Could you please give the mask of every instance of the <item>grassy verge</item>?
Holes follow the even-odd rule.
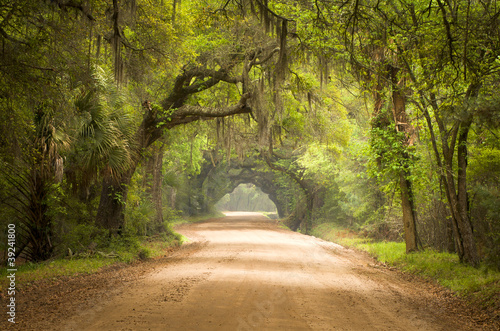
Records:
[[[278,212],[260,212],[261,214],[270,219],[274,220],[278,220],[279,218],[278,214],[276,213]]]
[[[85,252],[71,256],[55,259],[38,263],[26,263],[17,266],[16,277],[16,286],[19,290],[42,280],[57,280],[58,278],[75,276],[85,274],[91,274],[99,271],[106,267],[120,263],[131,263],[135,261],[164,256],[169,250],[180,245],[188,239],[183,236],[170,229],[171,235],[166,234],[140,238],[136,237],[125,236],[117,238],[111,240],[106,248]],[[212,213],[214,214],[192,217],[183,217],[172,223],[171,226],[186,223],[192,223],[202,221],[209,218],[222,217],[225,215],[221,213]],[[7,268],[0,267],[0,295],[3,294],[8,286]]]
[[[37,263],[28,262],[17,266],[16,277],[16,288],[22,289],[35,283],[42,280],[57,280],[58,278],[90,274],[100,271],[102,268],[116,264],[123,263],[131,263],[135,261],[164,256],[166,252],[173,248],[182,244],[182,240],[181,236],[162,236],[158,236],[141,238],[133,237],[123,237],[111,242],[106,249],[93,251]],[[0,270],[0,294],[5,293],[8,284],[7,269],[3,267]]]
[[[438,252],[430,249],[410,254],[405,254],[405,244],[394,242],[375,242],[367,238],[363,238],[348,230],[340,228],[330,223],[325,223],[314,228],[311,235],[343,245],[368,252],[379,261],[398,268],[403,271],[419,275],[425,278],[432,279],[462,297],[470,299],[486,308],[497,308],[500,304],[500,272],[491,269],[483,266],[477,269],[460,263],[456,254]]]

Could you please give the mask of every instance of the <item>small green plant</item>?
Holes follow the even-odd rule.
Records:
[[[62,237],[62,241],[63,243],[60,248],[66,254],[73,255],[86,252],[93,252],[97,249],[99,249],[107,245],[107,234],[106,230],[97,227],[91,224],[79,224],[71,229],[67,234]]]
[[[150,258],[152,254],[151,250],[145,247],[144,247],[139,250],[138,256],[140,260],[146,260]]]

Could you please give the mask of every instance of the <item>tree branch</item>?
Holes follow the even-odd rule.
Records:
[[[266,62],[270,59],[271,59],[274,54],[279,52],[281,48],[277,47],[276,47],[265,56],[262,60],[258,61],[257,60],[258,56],[254,56],[256,57],[250,62],[250,67],[252,67],[256,65],[260,65],[265,63]]]
[[[452,37],[450,24],[447,18],[447,13],[444,4],[440,1],[442,0],[437,0],[440,9],[442,14],[443,22],[445,26],[446,30],[447,38],[448,43],[450,60],[451,60],[453,64],[454,61],[453,56],[453,37]]]
[[[81,3],[77,3],[77,2],[73,0],[69,0],[68,2],[64,2],[61,0],[51,0],[53,1],[60,7],[58,8],[64,9],[67,7],[73,8],[78,10],[84,14],[89,20],[94,21],[95,21],[95,19],[87,9]]]
[[[1,35],[6,39],[16,43],[27,45],[29,46],[30,45],[26,42],[21,40],[19,40],[11,36],[1,27],[0,28],[0,35]]]
[[[160,127],[170,129],[178,125],[184,124],[196,121],[229,116],[239,114],[249,113],[253,110],[247,105],[247,100],[251,97],[251,93],[247,93],[242,96],[237,104],[222,108],[214,108],[189,105],[184,105],[176,110],[174,112],[170,117],[159,119],[159,122],[165,123]]]
[[[261,8],[263,8],[269,13],[275,17],[282,20],[287,21],[294,21],[296,20],[286,18],[282,16],[277,14],[277,13],[272,10],[268,8],[268,6],[264,4],[261,0],[257,0],[255,1],[261,5]]]
[[[162,107],[165,109],[170,109],[179,108],[184,105],[188,97],[192,94],[194,94],[210,88],[221,81],[235,84],[244,81],[240,75],[235,77],[230,75],[230,70],[236,64],[231,64],[229,67],[218,70],[213,70],[203,67],[185,68],[182,74],[177,77],[174,83],[174,87],[169,95],[162,103]],[[197,78],[194,83],[190,84],[193,78]],[[204,81],[196,83],[199,79]]]

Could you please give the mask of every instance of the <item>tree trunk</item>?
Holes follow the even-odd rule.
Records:
[[[444,125],[440,122],[440,118],[437,117],[438,123],[442,135],[445,175],[445,182],[449,207],[452,215],[452,227],[455,240],[455,247],[458,255],[461,261],[476,266],[479,264],[479,258],[475,244],[472,227],[469,216],[466,180],[467,156],[467,137],[472,121],[468,121],[459,125],[455,125],[453,136],[448,146],[448,134],[444,129]],[[455,187],[455,182],[453,166],[453,158],[455,143],[455,138],[458,133],[458,144],[459,142],[457,159],[458,171],[457,185]]]
[[[155,115],[149,107],[145,107],[146,113],[141,125],[135,135],[135,145],[132,151],[132,157],[129,169],[122,174],[113,176],[113,174],[106,174],[103,179],[101,191],[101,196],[96,217],[96,223],[109,231],[111,235],[120,234],[124,226],[125,218],[124,212],[126,204],[129,185],[133,175],[142,157],[142,151],[160,137],[151,138],[151,135],[146,133],[151,132],[151,128],[154,124],[154,119]]]
[[[162,172],[163,158],[164,146],[162,142],[161,145],[153,147],[153,153],[147,163],[146,170],[147,172],[145,177],[147,188],[146,192],[150,195],[155,211],[155,215],[152,227],[153,232],[160,232],[164,230],[163,223],[163,204],[162,185],[163,179]]]
[[[403,216],[403,221],[405,237],[406,249],[407,253],[418,250],[418,246],[416,226],[415,217],[415,212],[413,200],[413,190],[412,192],[411,182],[407,179],[409,174],[404,171],[400,171],[400,185]]]
[[[52,185],[50,177],[43,174],[43,165],[31,171],[31,176],[26,181],[29,185],[30,200],[27,202],[26,215],[28,215],[28,222],[23,222],[20,231],[20,236],[26,240],[27,246],[27,253],[28,260],[37,262],[46,260],[51,257],[54,248],[51,241],[53,234],[53,223],[48,211],[47,199]]]
[[[189,207],[188,214],[191,215],[204,214],[209,212],[213,204],[219,199],[223,197],[218,194],[222,192],[216,192],[214,188],[208,187],[204,187],[204,183],[211,173],[215,167],[212,163],[207,161],[202,167],[199,174],[192,177],[189,181]],[[212,198],[217,196],[219,198],[214,202]]]
[[[130,181],[135,169],[134,170],[130,170],[117,179],[107,175],[103,180],[100,201],[96,217],[96,223],[106,229],[109,230],[111,235],[121,234],[124,225],[125,219],[124,213]]]
[[[451,221],[446,223],[446,229],[448,236],[452,237],[451,244],[449,239],[447,247],[449,252],[456,252],[462,261],[463,253],[460,245],[456,242],[456,238],[459,238],[460,234],[457,227],[457,221],[451,205],[451,192],[454,192],[448,183],[448,171],[451,167],[443,165],[441,155],[438,149],[437,140],[435,135],[431,117],[425,105],[425,100],[422,104],[423,113],[427,123],[436,160],[439,172],[440,180],[445,189],[446,198],[450,209],[451,217]],[[442,147],[444,163],[447,164],[447,159],[450,152],[449,151],[447,134],[444,128],[444,125],[439,116],[436,115],[436,120],[442,139]],[[433,94],[431,94],[431,105],[436,113],[438,110],[438,106]]]
[[[269,193],[268,195],[270,200],[275,204],[277,212],[279,218],[284,218],[286,215],[286,208],[280,201],[275,193]],[[267,192],[262,191],[265,193]]]
[[[310,232],[312,225],[312,220],[314,208],[314,201],[315,199],[314,194],[310,194],[306,191],[306,208],[303,220],[300,226],[302,233],[307,234]]]
[[[418,240],[416,226],[416,214],[414,206],[414,196],[411,182],[409,179],[411,174],[407,164],[411,161],[408,153],[403,151],[401,154],[401,165],[402,169],[399,174],[403,216],[403,220],[405,235],[406,251],[407,253],[418,250]],[[411,128],[406,113],[406,98],[401,90],[403,84],[397,81],[397,69],[393,67],[391,72],[392,78],[392,87],[393,109],[396,131],[404,133],[405,136],[401,142],[403,149],[411,144]]]
[[[164,150],[162,144],[156,154],[155,163],[155,167],[153,175],[153,195],[152,197],[156,212],[155,219],[155,224],[160,231],[163,227],[163,203],[162,205],[163,199],[162,192],[163,176],[162,172],[163,158],[163,154]]]
[[[467,142],[468,134],[472,121],[472,117],[470,119],[462,123],[461,126],[458,139],[457,162],[458,166],[457,191],[458,212],[460,215],[458,226],[462,235],[462,241],[464,253],[464,261],[474,266],[478,266],[480,261],[475,243],[472,226],[469,213],[469,199],[467,189],[467,153]]]
[[[176,209],[177,198],[176,197],[177,193],[175,188],[170,186],[167,187],[168,193],[168,200],[170,209]]]
[[[440,132],[443,154],[444,175],[442,177],[445,184],[447,198],[452,217],[452,227],[455,240],[455,247],[461,262],[467,263],[473,266],[478,266],[480,261],[475,242],[472,226],[469,215],[469,203],[467,191],[467,146],[468,134],[472,124],[473,116],[471,112],[465,120],[456,121],[450,132],[446,128],[442,118],[439,114],[439,108],[436,101],[435,96],[431,94],[431,104],[434,109],[435,117]],[[477,97],[481,85],[473,83],[469,87],[466,94],[466,100]],[[455,187],[453,159],[457,139],[458,137],[457,158],[457,183]],[[435,146],[435,152],[438,158],[438,165],[440,162],[439,154]]]

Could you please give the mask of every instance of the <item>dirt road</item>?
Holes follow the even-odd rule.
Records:
[[[399,274],[376,265],[372,259],[334,244],[278,228],[274,222],[255,214],[248,215],[236,213],[228,217],[183,226],[177,230],[190,239],[191,244],[170,258],[163,267],[157,268],[107,300],[95,304],[59,324],[60,330],[456,330],[467,329],[462,322],[441,308],[438,300],[414,283],[403,280]]]

